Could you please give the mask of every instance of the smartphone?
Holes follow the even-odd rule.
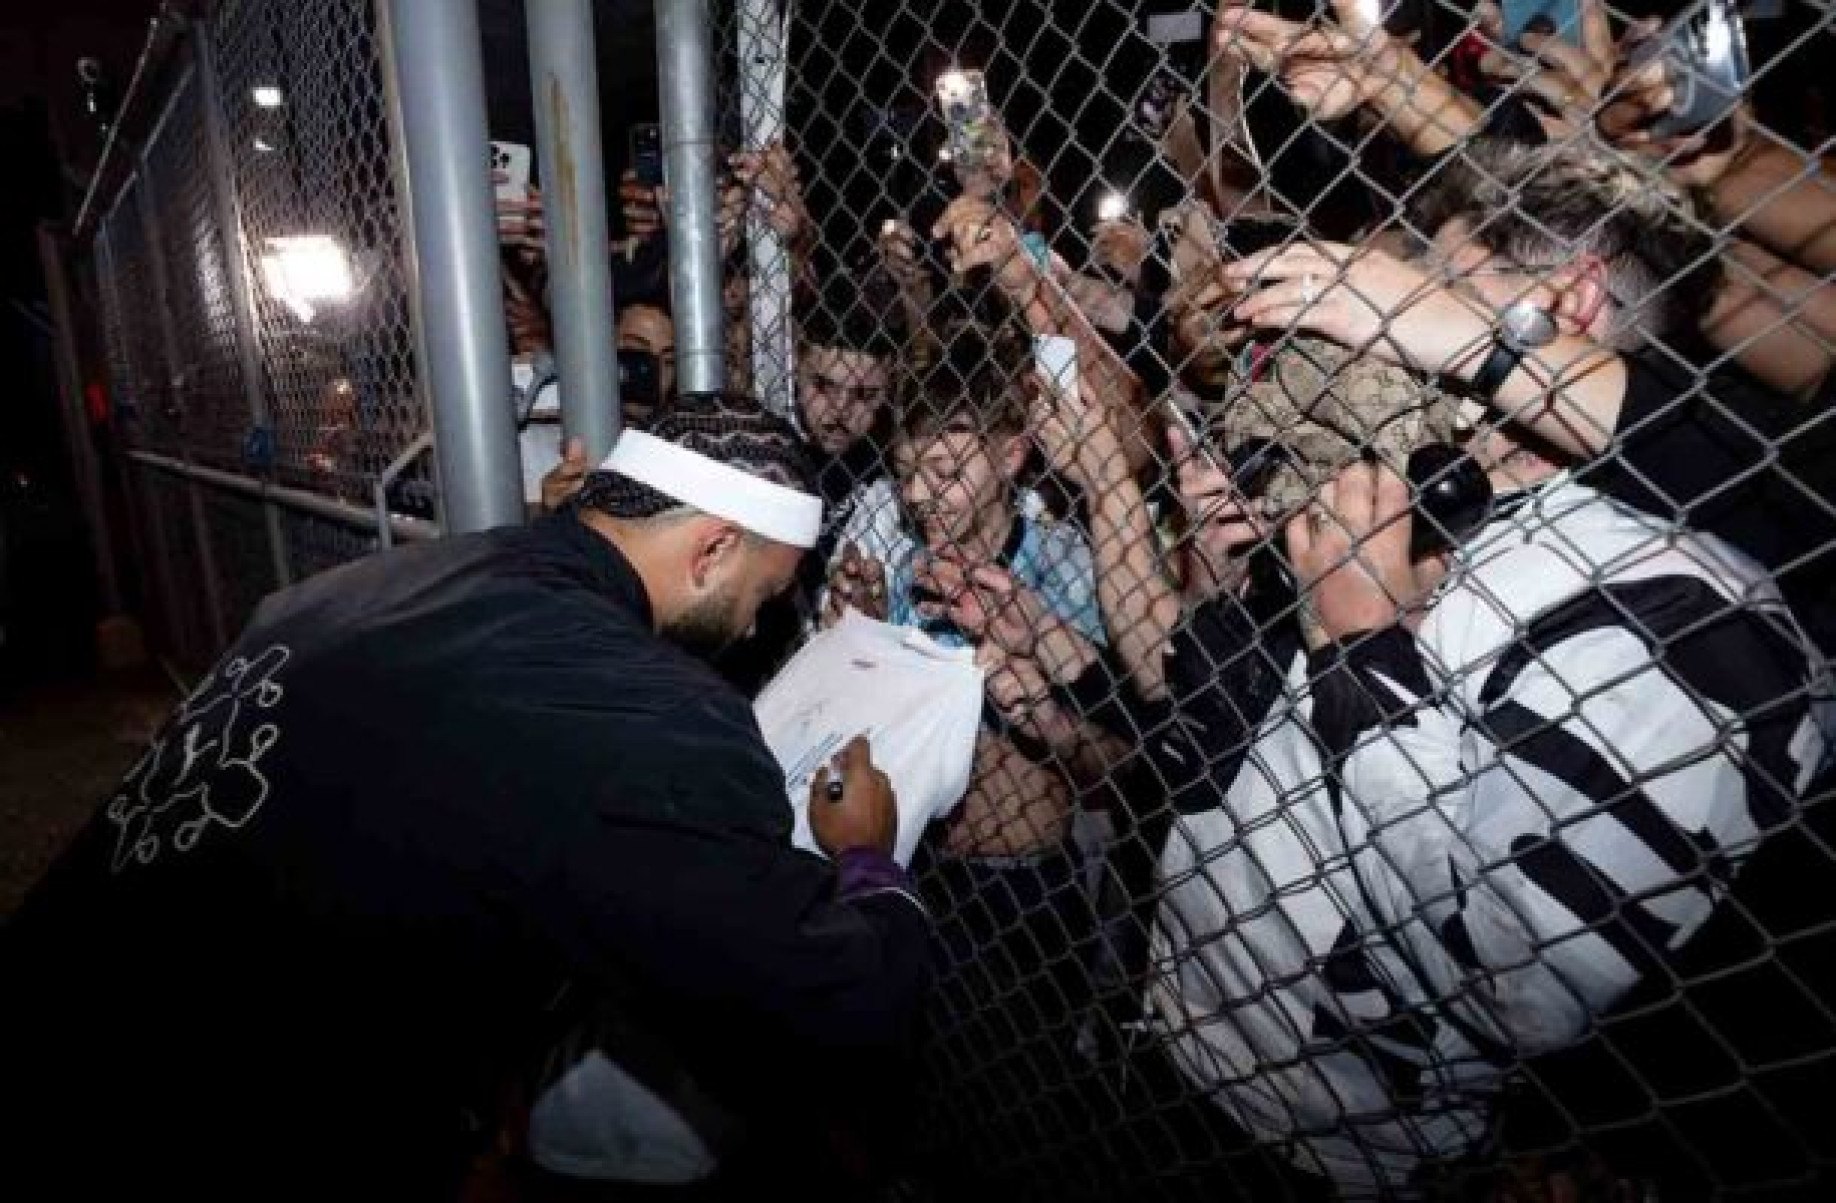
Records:
[[[1171,126],[1180,106],[1187,102],[1193,87],[1175,68],[1163,65],[1153,73],[1135,104],[1129,137],[1154,145],[1158,144]]]
[[[1127,195],[1112,189],[1102,193],[1095,202],[1094,211],[1095,220],[1098,224],[1111,222],[1126,221],[1134,216],[1134,208]]]
[[[1041,382],[1047,389],[1074,399],[1078,396],[1079,384],[1076,342],[1070,338],[1047,335],[1034,338],[1034,356],[1035,370]]]
[[[1438,554],[1464,541],[1491,520],[1495,494],[1485,471],[1471,455],[1449,443],[1432,442],[1418,448],[1410,454],[1405,471],[1414,497],[1411,531],[1411,557],[1416,561]]]
[[[1191,414],[1171,396],[1163,396],[1160,406],[1165,424],[1170,428],[1179,430],[1205,466],[1229,476],[1232,471],[1227,464],[1221,463],[1213,451],[1209,439],[1201,430],[1195,415]]]
[[[1578,0],[1501,0],[1506,44],[1516,46],[1526,31],[1558,36],[1579,46],[1581,38]]]
[[[1246,500],[1262,503],[1278,471],[1287,461],[1287,448],[1276,439],[1264,437],[1246,437],[1230,448],[1227,458],[1232,481]]]
[[[941,73],[936,84],[936,97],[947,133],[947,144],[951,160],[959,170],[973,171],[982,167],[994,154],[999,133],[987,92],[985,78],[981,71],[952,69]]]
[[[1661,55],[1675,98],[1671,110],[1652,124],[1652,132],[1664,138],[1695,134],[1723,122],[1733,114],[1740,103],[1751,75],[1743,20],[1732,0],[1707,0],[1702,6],[1675,19],[1655,38],[1643,45],[1633,58],[1640,65],[1655,55]]]
[[[489,171],[494,175],[501,173],[505,178],[495,184],[496,201],[516,203],[528,199],[532,160],[532,152],[530,146],[509,142],[493,140],[489,143]]]
[[[649,188],[660,188],[664,182],[664,171],[660,127],[657,123],[639,123],[632,127],[629,137],[629,161],[638,183]]]

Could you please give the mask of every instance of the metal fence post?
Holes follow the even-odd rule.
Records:
[[[610,451],[620,425],[619,398],[594,26],[591,0],[526,0],[532,87],[544,197],[551,314],[560,385],[564,435],[584,438],[589,459],[596,463]]]
[[[233,315],[239,370],[245,402],[252,427],[272,428],[264,371],[256,333],[255,312],[243,248],[243,233],[232,175],[232,162],[222,108],[222,96],[209,26],[199,23],[192,27],[193,58],[203,115],[207,161],[215,220],[222,245],[225,281]],[[270,501],[262,505],[276,587],[284,587],[292,582],[292,571],[278,508]]]
[[[181,422],[188,374],[180,339],[176,331],[164,253],[163,228],[145,148],[156,143],[163,123],[176,117],[173,107],[181,90],[176,88],[165,112],[144,144],[137,160],[137,173],[142,182],[139,208],[153,288],[152,305],[156,311],[168,375],[164,385],[180,403]],[[213,644],[211,659],[228,644],[229,636],[221,602],[221,591],[213,543],[196,482],[188,479],[186,487],[190,514],[200,562],[200,584],[206,600]],[[185,462],[190,462],[192,452],[187,439],[181,437],[179,445]]]
[[[720,246],[717,222],[717,176],[711,33],[707,0],[657,0],[656,23],[661,129],[668,186],[671,296],[677,336],[678,389],[681,393],[718,392],[726,383]]]
[[[791,251],[757,207],[748,207],[746,234],[749,257],[749,307],[752,391],[765,407],[788,418],[792,415],[794,368]],[[740,0],[737,16],[741,114],[746,148],[761,153],[784,135],[788,30],[779,0]]]
[[[394,77],[407,178],[400,198],[410,211],[414,240],[414,283],[423,329],[424,373],[436,434],[444,529],[454,534],[522,521],[524,515],[520,465],[511,403],[508,343],[503,308],[492,189],[488,173],[482,59],[476,7],[472,0],[389,0],[384,6],[385,70]]]

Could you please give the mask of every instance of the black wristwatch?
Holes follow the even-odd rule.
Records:
[[[1549,345],[1557,337],[1558,331],[1554,317],[1550,312],[1526,300],[1519,300],[1503,310],[1494,339],[1494,347],[1473,378],[1470,391],[1478,398],[1489,402],[1529,351]]]

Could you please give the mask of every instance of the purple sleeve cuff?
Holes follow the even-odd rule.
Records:
[[[900,894],[921,907],[906,870],[889,855],[871,847],[857,847],[844,850],[835,859],[838,876],[838,896],[845,901],[875,894],[891,892]]]

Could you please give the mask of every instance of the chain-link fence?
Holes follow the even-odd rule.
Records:
[[[908,1184],[942,1198],[1364,1197],[1639,1198],[1827,1191],[1832,1056],[1828,667],[1836,541],[1831,366],[1836,334],[1836,186],[1826,167],[1833,15],[1810,0],[1621,11],[1588,4],[1280,3],[1251,10],[1094,0],[882,5],[725,0],[714,6],[721,150],[740,153],[722,211],[728,378],[794,418],[818,459],[831,520],[776,653],[848,605],[978,652],[987,692],[969,790],[926,836],[914,864],[937,934]],[[91,267],[148,606],[179,657],[204,664],[270,588],[352,559],[433,506],[407,228],[385,42],[371,4],[243,0],[187,24],[149,131],[95,220]],[[667,394],[659,339],[620,327],[621,370]]]
[[[123,454],[121,511],[139,534],[139,572],[161,644],[191,668],[207,664],[272,589],[376,548],[380,520],[413,534],[416,521],[434,518],[435,497],[427,458],[403,455],[430,424],[418,384],[407,247],[381,33],[372,5],[244,0],[164,13],[132,100],[150,115],[125,125],[104,163],[86,262],[112,403],[112,431]]]
[[[970,791],[929,833],[915,865],[938,928],[916,1175],[943,1197],[1123,1198],[1402,1194],[1503,1198],[1662,1198],[1828,1190],[1831,951],[1827,667],[1836,546],[1831,358],[1836,342],[1836,181],[1827,162],[1833,18],[1826,4],[1654,5],[1287,2],[1250,8],[1098,2],[795,4],[734,0],[716,6],[723,151],[789,148],[782,165],[740,164],[726,217],[730,376],[791,412],[817,451],[832,517],[807,623],[852,606],[979,650],[988,691]]]

